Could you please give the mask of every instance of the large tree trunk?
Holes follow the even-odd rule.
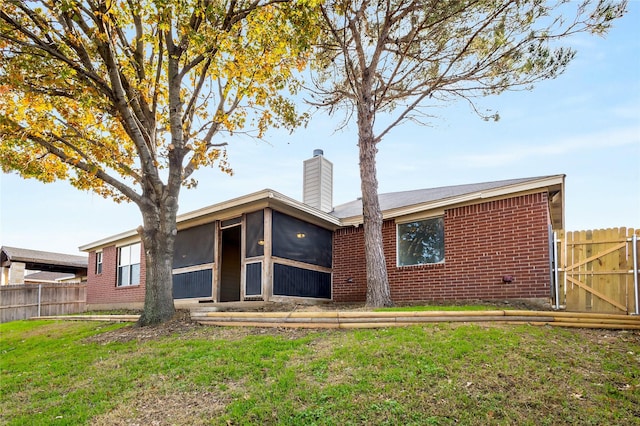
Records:
[[[170,320],[175,313],[173,297],[173,275],[172,277],[174,244],[177,233],[177,222],[178,200],[181,186],[184,157],[187,151],[184,146],[183,111],[183,102],[180,93],[181,80],[179,70],[180,55],[170,53],[168,63],[168,78],[169,118],[171,137],[171,143],[168,149],[168,176],[166,186],[159,178],[155,164],[146,163],[149,172],[143,184],[143,201],[139,206],[143,216],[143,228],[141,232],[146,262],[146,282],[144,311],[137,323],[141,326],[157,324]],[[168,49],[177,51],[176,45]]]
[[[373,133],[373,124],[371,110],[367,104],[359,109],[358,117],[359,137],[359,153],[361,186],[363,209],[365,253],[367,283],[366,306],[371,307],[387,307],[393,305],[391,298],[386,264],[383,247],[382,228],[383,221],[378,196],[378,186],[376,166],[376,159],[377,149]]]
[[[144,208],[143,215],[144,226],[140,231],[142,238],[146,264],[145,298],[144,311],[137,323],[141,326],[159,324],[172,318],[175,312],[172,288],[173,251],[176,232],[176,219],[178,206],[176,201],[178,197],[169,197],[170,201],[162,203],[160,207]]]

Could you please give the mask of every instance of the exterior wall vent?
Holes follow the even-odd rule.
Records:
[[[304,161],[303,166],[303,203],[327,213],[333,210],[333,201],[332,197],[333,189],[333,164],[323,156],[323,151],[319,149],[313,150],[313,158]]]

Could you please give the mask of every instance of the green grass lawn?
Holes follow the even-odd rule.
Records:
[[[318,425],[366,424],[389,425],[579,424],[640,425],[640,333],[633,332],[497,325],[433,324],[393,329],[312,331],[304,330],[202,327],[195,325],[164,329],[138,329],[129,324],[111,324],[92,322],[17,321],[0,325],[0,423],[11,425],[171,425],[242,425],[247,424]]]

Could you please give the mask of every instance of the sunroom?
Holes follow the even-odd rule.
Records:
[[[331,300],[332,252],[333,231],[338,227],[338,220],[332,216],[270,190],[264,190],[229,202],[193,212],[179,218],[175,245],[173,267],[173,294],[175,299],[195,299],[201,301],[223,302],[256,300],[275,301],[294,298]]]

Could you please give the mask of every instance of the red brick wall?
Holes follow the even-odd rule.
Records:
[[[113,246],[103,248],[103,265],[101,274],[96,274],[96,251],[89,252],[88,274],[87,281],[87,304],[110,304],[144,302],[146,264],[144,256],[144,250],[141,248],[141,270],[140,285],[134,286],[117,287],[117,248]]]
[[[548,227],[549,221],[547,194],[543,192],[446,210],[444,218],[445,238],[445,262],[440,264],[396,267],[396,225],[394,220],[385,221],[383,227],[384,248],[390,283],[392,300],[397,301],[532,298],[549,297],[549,274]],[[334,233],[333,266],[333,300],[339,302],[353,302],[366,300],[366,276],[364,256],[363,227],[340,229]],[[514,277],[513,283],[503,283],[502,278],[506,274]]]

